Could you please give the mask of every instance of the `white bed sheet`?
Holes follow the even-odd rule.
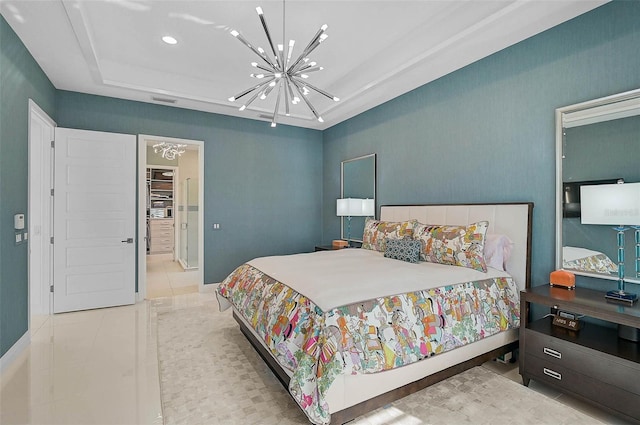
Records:
[[[455,284],[483,280],[498,277],[509,277],[508,273],[491,268],[486,273],[468,268],[424,262],[415,264],[384,257],[380,252],[363,249],[342,249],[338,250],[281,256],[262,257],[249,261],[249,264],[308,298],[324,311],[341,306],[386,296],[401,294]]]

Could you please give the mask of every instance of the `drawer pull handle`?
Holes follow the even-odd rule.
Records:
[[[545,347],[543,349],[543,353],[561,360],[562,357],[562,353],[558,351]]]
[[[543,371],[545,375],[549,376],[558,380],[560,380],[562,379],[562,375],[561,374],[557,372],[547,368],[543,368]]]

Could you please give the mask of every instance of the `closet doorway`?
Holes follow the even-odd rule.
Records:
[[[204,143],[199,141],[147,135],[138,135],[139,177],[139,206],[138,299],[165,297],[203,290],[203,193],[203,156]]]

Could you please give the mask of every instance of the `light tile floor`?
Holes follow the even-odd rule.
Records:
[[[147,255],[147,298],[150,299],[180,295],[198,292],[198,272],[194,270],[185,271],[178,262],[172,260],[172,254]]]
[[[0,376],[0,424],[80,425],[103,424],[159,425],[163,424],[160,400],[160,389],[158,372],[156,314],[163,309],[184,308],[216,302],[214,294],[194,293],[142,302],[133,305],[60,314],[32,319],[31,344]]]
[[[191,293],[141,302],[134,305],[32,318],[31,343],[0,377],[0,424],[43,424],[88,425],[92,424],[159,425],[163,423],[160,399],[157,352],[157,313],[161,311],[217,304],[214,293]],[[625,422],[587,404],[574,399],[536,381],[531,381],[530,388],[575,408],[606,423],[621,424]],[[488,362],[484,366],[521,384],[517,365]]]

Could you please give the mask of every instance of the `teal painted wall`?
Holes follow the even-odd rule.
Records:
[[[282,125],[272,130],[268,123],[170,107],[63,91],[59,91],[57,97],[58,125],[62,127],[134,134],[145,134],[199,140],[204,140],[204,279],[206,283],[220,282],[236,267],[245,261],[259,256],[309,252],[321,241],[322,157],[322,132]],[[212,230],[213,223],[220,223],[221,230]]]
[[[640,1],[615,1],[477,62],[324,131],[324,147],[323,242],[327,243],[339,235],[339,221],[335,214],[335,201],[340,195],[340,161],[370,153],[378,153],[378,204],[494,202],[513,201],[531,201],[535,202],[533,228],[533,285],[545,284],[555,264],[555,108],[634,89],[640,87]]]
[[[13,215],[17,213],[27,213],[28,203],[28,102],[30,97],[55,120],[55,89],[4,18],[0,16],[0,356],[4,355],[19,338],[28,330],[28,255],[26,243],[15,245]]]
[[[30,96],[62,126],[103,131],[151,134],[205,140],[205,282],[217,282],[242,261],[256,256],[308,251],[322,239],[326,244],[339,236],[339,221],[335,214],[335,201],[340,195],[340,161],[370,153],[378,153],[378,203],[534,201],[533,284],[543,284],[554,263],[554,112],[555,108],[640,87],[640,57],[636,46],[640,45],[640,2],[615,1],[411,92],[323,132],[280,126],[273,131],[264,123],[192,111],[55,90],[4,19],[0,18],[0,307],[0,355],[4,354],[27,330],[27,245],[13,246],[13,214],[27,210],[27,103]],[[221,231],[211,231],[212,223],[221,223]]]

